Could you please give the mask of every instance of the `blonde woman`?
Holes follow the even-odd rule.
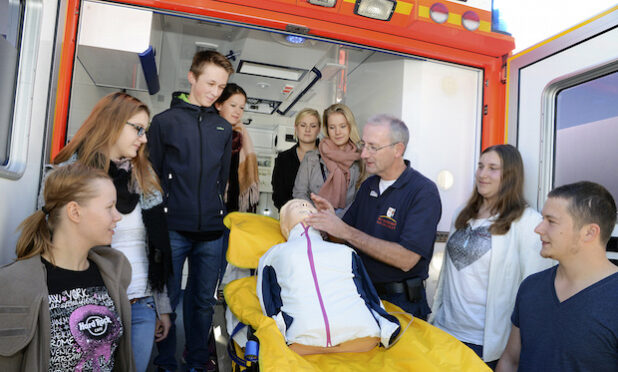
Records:
[[[5,371],[87,371],[134,371],[130,340],[131,330],[131,311],[126,291],[130,278],[130,264],[122,253],[106,246],[111,243],[114,230],[121,217],[115,207],[117,193],[107,173],[78,164],[56,168],[45,180],[44,205],[20,224],[21,234],[16,247],[17,261],[0,269],[0,361],[0,370]]]
[[[356,122],[351,110],[343,104],[333,104],[324,111],[323,118],[324,125],[323,132],[325,138],[321,141],[317,150],[307,152],[300,165],[294,184],[293,197],[307,200],[311,200],[311,193],[317,194],[328,200],[334,207],[337,215],[341,217],[345,212],[354,199],[357,190],[365,176],[360,158],[360,152],[357,146],[360,138]]]
[[[305,156],[308,152],[317,150],[318,138],[321,126],[321,121],[319,113],[315,109],[309,108],[304,108],[296,115],[294,129],[295,127],[295,135],[298,140],[297,144],[291,148],[280,153],[276,158],[271,182],[273,189],[272,199],[275,206],[279,209],[288,201],[292,199],[294,183],[299,167]]]

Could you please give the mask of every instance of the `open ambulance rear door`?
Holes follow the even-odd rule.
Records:
[[[524,189],[527,201],[540,211],[548,193],[554,187],[582,180],[593,181],[604,185],[618,201],[618,5],[600,14],[512,57],[508,61],[507,112],[507,141],[518,147],[522,155],[526,174]],[[618,258],[616,239],[618,229],[614,229],[613,237],[608,248],[608,256],[616,262]]]

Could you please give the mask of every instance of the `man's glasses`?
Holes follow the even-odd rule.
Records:
[[[363,141],[358,142],[358,146],[362,153],[363,149],[365,149],[370,153],[375,153],[380,150],[397,144],[401,142],[396,142],[389,144],[383,146],[377,147],[373,145],[368,145]]]
[[[147,129],[144,127],[140,125],[128,122],[125,123],[136,129],[138,137],[140,137],[144,135],[146,133]]]

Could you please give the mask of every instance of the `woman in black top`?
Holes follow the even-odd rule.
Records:
[[[271,182],[273,189],[272,198],[275,206],[279,209],[288,201],[292,199],[292,192],[297,172],[301,162],[308,151],[317,150],[317,139],[321,126],[320,115],[316,110],[309,108],[303,108],[297,115],[295,119],[295,135],[298,140],[297,144],[291,148],[280,153],[276,158]]]
[[[117,196],[112,179],[103,171],[77,163],[56,168],[45,181],[44,206],[21,223],[21,233],[17,245],[15,262],[0,269],[0,335],[0,371],[135,371],[131,347],[131,310],[126,290],[131,277],[131,267],[124,254],[109,247],[115,227],[121,216],[115,207]]]

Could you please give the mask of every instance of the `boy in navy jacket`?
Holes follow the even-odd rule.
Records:
[[[203,51],[195,54],[188,76],[191,87],[190,93],[175,92],[172,97],[171,107],[153,118],[148,134],[150,159],[161,181],[172,250],[174,273],[167,286],[173,311],[171,315],[172,326],[166,339],[158,343],[159,353],[154,362],[162,370],[176,371],[178,367],[176,359],[175,310],[179,301],[184,260],[188,258],[190,268],[183,302],[186,360],[187,367],[199,370],[209,370],[215,367],[209,358],[208,341],[215,301],[214,297],[223,251],[223,218],[226,213],[223,197],[230,168],[232,127],[227,121],[219,116],[213,105],[223,91],[233,70],[231,63],[220,53],[213,51]]]

